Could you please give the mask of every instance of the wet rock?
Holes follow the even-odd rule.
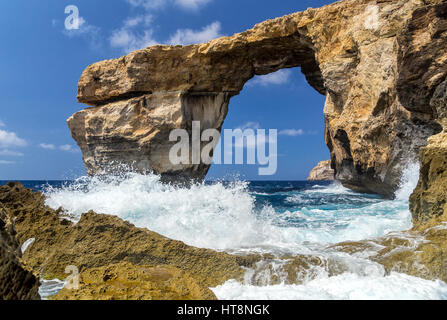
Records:
[[[440,279],[447,282],[447,222],[437,221],[432,220],[430,224],[428,224],[423,227],[416,227],[411,230],[403,232],[395,232],[380,238],[355,242],[347,242],[341,243],[331,246],[331,248],[341,252],[347,253],[353,256],[365,256],[366,252],[368,259],[383,266],[386,273],[397,272],[429,280],[435,280]]]

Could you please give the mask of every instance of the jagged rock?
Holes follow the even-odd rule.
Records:
[[[407,55],[408,69],[405,74],[407,76],[402,83],[406,90],[412,90],[418,92],[411,101],[414,108],[421,109],[430,109],[436,116],[438,122],[442,127],[442,132],[428,139],[428,146],[421,148],[420,155],[421,166],[419,184],[410,198],[410,206],[416,225],[430,224],[432,219],[438,221],[447,215],[447,129],[447,2],[443,4],[419,10],[415,15],[414,23],[406,39],[410,43]]]
[[[335,179],[335,173],[333,169],[331,167],[331,160],[326,160],[328,161],[322,161],[314,168],[312,170],[309,175],[308,180],[309,181],[331,181]]]
[[[325,109],[326,137],[337,179],[346,186],[361,192],[375,192],[391,197],[396,189],[403,169],[407,163],[415,158],[420,147],[426,145],[426,138],[441,131],[439,125],[432,120],[436,117],[424,103],[429,98],[433,88],[445,77],[446,59],[441,59],[443,40],[439,35],[445,22],[444,1],[410,0],[345,0],[317,9],[310,9],[261,23],[247,31],[201,44],[186,46],[155,46],[136,51],[124,57],[92,64],[83,72],[78,89],[78,101],[94,106],[74,114],[68,121],[73,137],[81,148],[85,165],[89,174],[97,174],[118,164],[124,164],[141,171],[154,171],[167,180],[203,179],[209,169],[209,165],[172,165],[168,157],[170,147],[175,143],[169,141],[169,132],[176,128],[191,130],[191,121],[202,121],[202,130],[213,128],[220,130],[228,110],[229,98],[240,93],[245,83],[255,75],[263,75],[285,68],[300,67],[310,85],[326,97]],[[431,62],[430,71],[425,78],[419,76]]]
[[[431,219],[435,219],[447,214],[447,79],[438,88],[432,99],[430,104],[441,117],[439,121],[443,128],[442,132],[428,139],[429,143],[427,147],[421,148],[420,155],[421,166],[419,183],[410,198],[410,208],[412,212],[415,223],[420,224],[425,224]]]
[[[24,265],[21,259],[20,245],[17,239],[16,234],[17,234],[13,223],[5,208],[0,203],[0,300],[40,300],[40,297],[38,293],[39,281],[35,274]]]
[[[0,204],[5,206],[8,216],[16,216],[18,235],[21,239],[36,237],[35,243],[25,252],[24,259],[27,264],[46,278],[66,278],[65,267],[71,265],[78,266],[80,273],[80,286],[78,290],[64,289],[52,299],[215,299],[208,288],[216,286],[230,279],[242,280],[245,271],[240,267],[247,267],[254,271],[244,275],[244,280],[254,285],[291,284],[301,284],[317,277],[323,271],[332,276],[352,271],[349,263],[330,255],[325,258],[321,256],[303,255],[276,257],[269,255],[236,256],[187,246],[179,241],[173,241],[145,229],[138,228],[116,217],[89,212],[75,225],[64,219],[61,211],[54,211],[44,205],[44,197],[38,192],[32,192],[17,183],[0,187]],[[324,250],[333,250],[356,256],[368,252],[369,259],[383,265],[386,273],[396,271],[427,279],[441,279],[447,282],[447,225],[447,213],[424,224],[419,224],[410,231],[392,233],[381,238],[330,245]],[[20,254],[18,241],[11,238],[6,242],[14,244],[16,255]]]
[[[90,269],[87,269],[79,275],[79,288],[75,290],[64,288],[57,295],[52,297],[53,300],[216,300],[214,293],[208,288],[198,284],[196,280],[187,273],[171,266],[135,266],[130,263],[121,263],[113,265]]]
[[[173,272],[174,268],[185,272],[185,281],[191,284],[190,278],[195,280],[200,287],[214,287],[230,279],[240,279],[244,273],[243,267],[249,266],[257,261],[252,257],[236,256],[221,252],[187,246],[183,242],[171,240],[149,230],[137,227],[114,216],[99,214],[91,212],[82,215],[81,219],[75,224],[67,220],[61,210],[53,210],[44,204],[44,196],[39,192],[34,192],[17,183],[0,186],[0,203],[10,210],[10,214],[15,216],[18,236],[22,243],[29,238],[35,238],[34,243],[26,251],[23,256],[24,261],[45,279],[64,279],[68,276],[65,272],[66,266],[76,266],[81,274],[93,268],[100,268],[125,262],[137,267],[141,266],[163,268],[174,276],[175,281],[179,283],[179,272]],[[125,281],[127,267],[118,276]],[[137,298],[137,290],[133,297]],[[94,287],[101,286],[98,282]],[[133,272],[139,272],[135,268]],[[133,294],[128,292],[129,297]]]
[[[438,280],[447,281],[447,257],[446,253],[447,247],[447,215],[440,218],[433,219],[429,224],[419,225],[408,231],[392,233],[380,238],[360,241],[339,243],[331,247],[335,250],[356,256],[360,254],[361,257],[367,251],[369,259],[382,265],[386,273],[396,272],[403,273],[429,280]]]

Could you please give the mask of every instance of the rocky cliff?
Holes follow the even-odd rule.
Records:
[[[210,165],[172,165],[168,158],[170,147],[175,143],[168,140],[171,129],[182,128],[190,131],[192,121],[202,121],[202,130],[213,128],[220,130],[227,114],[230,98],[240,93],[247,81],[256,75],[264,75],[285,68],[300,67],[310,85],[326,97],[324,111],[326,127],[326,142],[331,152],[332,164],[338,180],[348,187],[361,192],[376,192],[391,198],[398,185],[402,171],[409,161],[416,159],[419,148],[426,145],[427,138],[441,131],[441,127],[433,120],[437,117],[428,103],[436,87],[445,79],[447,61],[442,56],[445,0],[345,0],[317,9],[310,9],[258,24],[254,28],[230,37],[219,38],[208,43],[186,46],[155,46],[134,52],[121,58],[93,64],[84,71],[79,82],[78,101],[92,106],[73,115],[68,121],[73,137],[81,148],[85,165],[89,174],[97,174],[117,164],[125,164],[141,171],[153,171],[170,180],[201,179],[206,175]]]
[[[17,233],[12,219],[0,202],[0,300],[41,300],[38,293],[39,281],[35,274],[28,268],[23,263],[21,259],[22,255],[19,242],[16,237]]]
[[[417,187],[410,198],[410,207],[413,214],[413,220],[418,224],[430,223],[433,218],[439,222],[447,221],[447,80],[438,86],[430,102],[430,106],[433,107],[439,118],[439,122],[443,127],[443,131],[437,135],[430,137],[428,146],[421,149],[420,154],[421,169],[419,182]],[[447,32],[445,33],[445,59],[447,59]],[[447,22],[445,27],[447,31]]]
[[[445,0],[442,4],[421,9],[416,12],[413,21],[409,26],[407,35],[403,40],[408,49],[402,58],[406,66],[400,84],[403,93],[407,92],[401,99],[408,100],[414,109],[431,114],[435,117],[442,128],[442,132],[428,139],[429,144],[421,149],[420,154],[421,169],[419,182],[417,187],[410,199],[410,207],[413,214],[413,220],[418,225],[433,223],[432,218],[437,223],[447,220],[447,138],[447,7]],[[407,94],[414,91],[415,95]]]
[[[314,167],[311,171],[308,178],[308,181],[330,181],[334,180],[335,175],[335,171],[331,168],[331,160],[321,161],[315,168]]]

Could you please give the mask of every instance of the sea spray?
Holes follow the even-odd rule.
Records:
[[[410,215],[406,200],[387,201],[374,196],[357,194],[336,183],[326,186],[315,185],[282,190],[278,192],[274,189],[262,195],[252,192],[249,182],[237,181],[230,183],[196,184],[186,189],[161,183],[158,176],[151,174],[126,173],[121,175],[94,177],[83,177],[61,188],[48,187],[45,191],[47,204],[53,208],[62,207],[76,219],[84,212],[91,210],[101,213],[114,214],[141,227],[145,227],[171,238],[183,241],[190,245],[228,251],[243,251],[309,253],[306,243],[333,243],[349,240],[358,240],[381,236],[391,231],[408,229],[411,225]]]
[[[400,181],[399,189],[396,193],[396,199],[404,201],[408,201],[410,196],[416,187],[417,186],[420,174],[420,166],[419,162],[415,161],[410,161],[403,171]]]
[[[326,186],[313,186],[309,188],[301,185],[278,192],[270,189],[267,195],[255,195],[249,182],[239,181],[228,183],[218,182],[210,184],[201,183],[185,188],[162,184],[158,176],[150,174],[145,175],[130,173],[124,175],[100,177],[83,177],[62,188],[48,188],[44,191],[47,197],[46,203],[53,208],[62,207],[75,218],[90,210],[100,213],[114,214],[137,225],[191,245],[218,250],[290,253],[309,253],[308,243],[334,243],[347,240],[357,240],[381,236],[393,230],[403,230],[410,227],[408,205],[405,201],[385,201],[376,196],[357,194],[337,184]]]
[[[394,201],[382,199],[378,196],[359,194],[345,188],[337,182],[332,184],[287,183],[275,182],[262,184],[239,181],[228,183],[221,182],[196,184],[186,188],[162,184],[157,175],[128,173],[116,176],[83,177],[60,188],[47,187],[45,191],[47,198],[46,203],[53,208],[63,207],[75,219],[79,219],[81,213],[91,210],[101,213],[114,214],[137,225],[191,245],[236,253],[271,253],[270,258],[259,262],[255,268],[247,270],[243,283],[229,282],[213,289],[220,299],[252,299],[273,298],[302,299],[399,298],[418,299],[426,297],[440,298],[445,297],[447,291],[444,283],[428,281],[399,274],[387,275],[383,267],[368,258],[381,247],[351,255],[331,248],[331,244],[379,237],[394,231],[401,231],[411,228],[411,217],[408,207],[408,198],[418,179],[418,165],[409,165],[403,174],[401,186]],[[287,263],[300,255],[309,261],[306,268],[300,268],[299,259],[294,282],[290,284]]]
[[[242,285],[234,280],[212,289],[218,299],[223,300],[394,300],[398,299],[405,300],[438,300],[447,299],[447,284],[439,280],[435,281],[431,281],[397,273],[392,273],[387,276],[362,276],[351,273],[345,273],[339,276],[319,278],[302,285],[288,285],[282,284],[262,287],[250,285]]]

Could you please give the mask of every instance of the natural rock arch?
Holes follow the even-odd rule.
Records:
[[[427,108],[413,109],[401,103],[399,94],[405,75],[403,64],[409,47],[415,52],[422,50],[408,33],[415,33],[427,26],[419,21],[443,16],[432,12],[435,6],[427,6],[427,2],[436,3],[444,1],[396,0],[383,1],[361,0],[346,0],[318,9],[310,9],[258,24],[254,28],[230,37],[219,38],[208,43],[188,46],[155,46],[134,52],[118,59],[95,63],[85,70],[79,82],[78,101],[92,106],[73,115],[68,121],[73,137],[79,144],[88,174],[96,174],[114,163],[128,164],[141,171],[152,170],[169,180],[203,179],[209,169],[209,165],[171,165],[168,156],[172,143],[168,139],[170,131],[177,128],[190,129],[193,120],[201,121],[203,130],[210,128],[221,129],[231,97],[240,93],[245,83],[255,75],[263,75],[285,68],[300,67],[310,85],[326,97],[325,109],[326,141],[331,153],[332,165],[343,184],[358,191],[375,192],[391,197],[398,185],[400,175],[407,161],[415,156],[428,137],[438,132],[440,128],[434,121],[435,115]],[[442,68],[436,75],[441,81],[446,75]],[[440,32],[435,28],[428,36],[434,37]],[[439,83],[432,81],[431,85],[434,89]]]

